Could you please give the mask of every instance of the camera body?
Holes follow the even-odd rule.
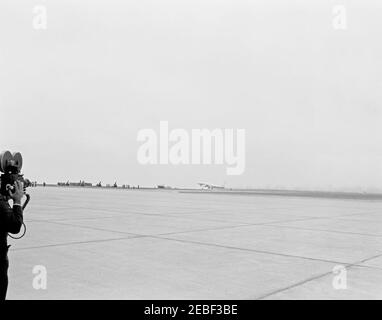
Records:
[[[0,177],[0,194],[8,198],[10,191],[14,189],[14,185],[16,181],[22,182],[24,186],[24,192],[27,187],[31,186],[31,182],[27,179],[25,179],[21,173],[22,163],[23,165],[23,160],[21,154],[18,152],[12,154],[10,151],[5,151],[0,154],[0,170],[2,173]]]
[[[0,154],[0,172],[2,172],[0,179],[0,196],[4,197],[7,201],[11,196],[10,192],[14,190],[16,181],[19,181],[23,183],[24,192],[26,199],[22,206],[22,210],[25,209],[30,200],[30,195],[26,193],[26,188],[32,185],[28,179],[24,179],[24,178],[21,172],[23,161],[21,154],[18,152],[12,154],[10,151],[5,151]],[[14,239],[20,239],[25,235],[26,231],[26,227],[24,222],[22,222],[24,229],[23,233],[18,237],[13,236],[8,233],[8,237],[9,236]]]

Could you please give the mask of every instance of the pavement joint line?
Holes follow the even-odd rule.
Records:
[[[329,272],[325,272],[325,273],[314,276],[295,283],[283,288],[278,289],[269,293],[265,294],[255,298],[255,300],[262,300],[271,296],[300,286],[311,281],[319,279],[333,273],[330,270]]]
[[[352,266],[354,267],[358,267],[372,269],[377,270],[381,270],[382,272],[382,267],[374,266],[366,265],[356,264]]]
[[[129,235],[130,234],[142,236],[153,236],[151,235],[141,234],[137,234],[129,232],[117,231],[109,229],[91,227],[89,226],[84,226],[66,223],[59,222],[55,221],[49,221],[48,223],[56,224],[61,225],[66,225],[81,228],[89,229],[93,230],[102,231],[113,233],[127,234]],[[170,235],[188,233],[195,232],[210,231],[224,229],[236,228],[244,226],[249,226],[246,224],[240,224],[242,225],[226,226],[218,227],[214,228],[200,229],[188,230],[176,232],[164,233],[157,234],[158,236],[163,235]]]
[[[295,220],[290,220],[290,222],[295,221],[301,221],[313,219],[329,219],[338,218],[355,215],[363,214],[365,213],[358,213],[354,214],[348,214],[331,217],[312,216],[300,216],[302,217]],[[211,219],[205,219],[203,220],[210,221],[228,222],[241,223],[245,223],[242,221],[234,221]],[[247,223],[248,225],[252,225],[257,224],[255,225],[262,224],[264,223]],[[174,214],[165,214],[162,216],[174,216],[176,215]],[[267,222],[263,224],[271,223],[275,223],[273,222]],[[186,213],[187,215],[193,213]],[[180,216],[175,216],[177,217],[179,217]],[[284,221],[288,222],[287,220]]]
[[[68,243],[54,244],[50,245],[29,247],[12,249],[12,251],[19,251],[44,248],[75,245],[91,243],[104,242],[135,239],[147,237],[152,238],[156,238],[164,240],[177,241],[188,243],[192,243],[210,246],[214,246],[219,247],[230,249],[259,253],[275,255],[293,258],[305,259],[323,262],[340,264],[345,265],[345,268],[358,267],[362,267],[374,269],[382,269],[376,267],[361,265],[359,264],[382,256],[382,254],[378,254],[368,258],[358,261],[354,263],[341,263],[343,262],[325,260],[310,258],[299,256],[288,255],[263,251],[248,249],[234,247],[230,247],[212,244],[181,240],[161,237],[149,235],[134,235],[136,236],[108,239],[93,240],[87,241],[83,241]],[[281,292],[300,286],[308,282],[318,279],[327,275],[332,274],[332,271],[330,271],[304,280],[284,288],[282,288],[262,296],[255,298],[260,300]]]
[[[201,221],[221,222],[230,223],[235,223],[248,225],[257,224],[263,224],[263,222],[254,223],[241,221],[234,220],[236,221],[231,221],[219,219],[212,219],[209,218],[205,219],[201,219]],[[169,218],[176,218],[174,217],[181,219],[189,219],[193,220],[192,217],[186,217],[173,214],[166,214],[156,215],[158,214],[154,215],[157,216]],[[299,218],[298,220],[303,220],[308,219],[306,220],[315,219],[322,219],[319,217],[303,216],[303,218]]]
[[[271,204],[271,206],[266,205],[258,208],[261,209],[267,209],[265,210],[272,209],[270,210],[279,209],[297,209],[301,207],[301,203],[295,204],[293,203],[287,206],[275,206]],[[342,208],[357,209],[363,210],[367,209],[363,206],[359,207],[340,205],[342,206],[337,206],[332,203],[328,204],[316,204],[315,207],[318,208],[339,208],[344,209]],[[41,205],[42,208],[47,207],[54,207],[62,209],[69,209],[80,208],[87,209],[89,207],[68,206],[67,203],[64,203],[59,205],[55,204],[47,204],[43,206]],[[208,202],[203,204],[198,208],[202,209],[207,206],[209,210],[213,210],[220,209],[221,205],[215,208],[211,208],[210,202]],[[167,204],[167,201],[160,201],[157,198],[157,202],[163,203]],[[234,208],[238,208],[238,205],[230,205]],[[97,210],[97,208],[90,208],[88,209]],[[195,203],[192,201],[188,201],[187,203]],[[242,206],[247,209],[247,205]],[[173,206],[166,206],[170,208],[173,208]],[[34,206],[39,206],[39,204],[35,204]],[[228,207],[231,203],[227,203]],[[228,208],[225,205],[224,208]]]
[[[352,264],[356,265],[354,264],[359,264],[364,263],[370,260],[372,260],[378,258],[382,256],[382,253],[379,253],[375,255],[364,259],[354,263]]]
[[[92,217],[72,218],[66,218],[46,219],[31,219],[25,221],[38,222],[61,221],[84,220],[88,220],[107,219],[122,218],[126,218],[126,216],[122,215],[114,215],[116,216],[98,217]],[[193,219],[190,217],[186,217],[157,214],[152,214],[157,217],[161,217],[174,218],[174,217],[188,219]],[[202,219],[205,221],[217,222],[221,222],[230,223],[230,222],[235,223],[233,222],[240,223],[244,223],[242,222],[213,219]],[[136,214],[137,213],[130,213],[132,214]]]
[[[167,233],[155,235],[145,234],[139,234],[124,232],[113,231],[108,229],[102,229],[84,226],[72,225],[64,223],[54,222],[48,222],[54,224],[67,225],[97,230],[99,231],[116,232],[127,235],[128,237],[110,239],[85,241],[65,243],[22,248],[14,249],[12,250],[21,250],[41,248],[47,247],[58,246],[74,245],[79,244],[83,244],[95,242],[101,242],[117,240],[123,240],[141,238],[155,238],[188,243],[192,243],[201,245],[212,246],[236,250],[274,255],[286,257],[303,259],[307,260],[324,262],[331,263],[342,264],[346,264],[343,262],[335,261],[315,258],[300,256],[279,253],[275,252],[253,249],[244,248],[229,246],[219,245],[215,244],[181,239],[162,237],[165,235],[174,235],[202,231],[217,230],[231,228],[235,228],[249,225],[233,226],[228,226],[212,229],[194,230],[190,230],[181,232],[173,233]]]
[[[159,236],[166,235],[172,235],[188,233],[196,232],[211,231],[224,229],[228,229],[244,227],[255,226],[260,226],[268,224],[266,223],[244,223],[236,225],[224,226],[213,228],[208,228],[189,230],[173,232],[156,234]],[[120,231],[109,229],[92,227],[67,223],[56,221],[43,221],[45,222],[53,224],[62,225],[66,225],[79,228],[91,229],[92,230],[102,231],[114,233],[125,234],[135,234],[135,233]],[[315,219],[313,218],[306,218],[308,219],[287,220],[286,222],[300,221]],[[285,220],[283,220],[279,222],[285,222]]]
[[[105,219],[109,219],[125,217],[125,216],[131,214],[128,212],[117,212],[109,211],[103,210],[105,211],[101,211],[105,214],[101,216],[96,216],[74,217],[70,217],[62,218],[58,217],[50,219],[32,219],[30,220],[46,222],[47,221],[58,221],[77,220],[92,220],[101,219],[99,220]]]
[[[129,232],[119,231],[108,229],[92,227],[66,223],[54,221],[45,221],[45,222],[53,224],[61,225],[65,225],[75,227],[89,229],[99,231],[103,231],[113,233],[142,236],[150,236],[152,235],[141,234],[137,234]],[[193,232],[197,232],[208,231],[224,229],[235,228],[243,226],[249,226],[246,224],[243,224],[239,225],[229,226],[215,227],[217,228],[199,229],[190,230],[175,232],[166,233],[158,234],[159,235],[170,235],[188,233]]]
[[[116,218],[120,217],[124,217],[124,214],[132,214],[143,215],[165,217],[169,217],[184,218],[180,216],[175,213],[166,214],[146,213],[129,211],[129,212],[99,208],[80,207],[72,206],[66,206],[65,209],[84,209],[92,211],[96,211],[113,213],[117,213],[119,215],[107,217],[91,218],[76,218],[72,219],[68,218],[51,219],[50,221],[61,221],[72,220],[93,219]],[[361,213],[356,213],[345,215],[336,216],[336,218],[344,217],[348,216],[364,214],[363,212]],[[213,219],[203,219],[209,221],[230,222],[230,221]],[[332,217],[313,217],[311,218],[323,219],[328,218]],[[244,223],[241,221],[232,221],[236,223]],[[290,209],[289,207],[282,209]],[[309,218],[311,217],[305,216],[301,216]],[[214,209],[208,212],[213,212]],[[192,214],[192,212],[186,214]],[[40,220],[43,221],[48,221],[46,220]],[[279,207],[275,209],[280,209]],[[191,217],[186,217],[187,219]],[[34,220],[37,221],[39,220]]]
[[[32,205],[29,207],[28,205],[28,208],[31,208],[34,210],[39,210],[48,208],[52,208],[60,210],[68,208],[63,206],[46,205],[38,205],[34,204],[32,208]]]
[[[256,298],[256,300],[261,300],[281,292],[287,291],[293,288],[299,287],[300,286],[311,281],[324,277],[333,273],[334,272],[330,271],[319,275],[303,280],[291,285],[274,291]],[[353,263],[338,263],[344,265],[345,269],[349,269],[353,267],[358,267],[359,265],[360,264],[365,262],[379,257],[382,256],[382,252],[378,254]]]
[[[45,222],[58,225],[66,226],[70,226],[80,228],[93,230],[98,231],[102,231],[112,233],[116,233],[129,235],[133,235],[142,236],[142,234],[137,234],[129,232],[121,231],[114,230],[101,228],[86,226],[79,225],[61,222],[55,221],[45,221]]]
[[[85,220],[110,219],[122,217],[123,216],[117,215],[116,216],[98,217],[91,217],[73,218],[63,218],[45,219],[25,219],[25,221],[30,222],[48,222],[53,221],[51,222],[60,221],[68,221],[75,220],[73,221],[80,220]]]
[[[46,245],[36,246],[17,248],[11,249],[12,253],[14,251],[21,251],[28,250],[45,248],[54,247],[62,247],[74,245],[83,244],[93,243],[106,242],[113,241],[126,240],[139,238],[146,237],[143,235],[135,235],[133,234],[129,237],[114,238],[104,239],[90,240],[86,241],[82,241],[63,243],[52,244]]]
[[[173,238],[169,238],[161,236],[155,235],[147,235],[147,237],[173,241],[202,245],[223,248],[233,250],[237,250],[241,251],[257,253],[272,255],[285,257],[290,258],[294,258],[306,260],[323,262],[328,263],[342,264],[344,265],[347,263],[332,260],[328,260],[309,257],[299,256],[280,253],[269,251],[259,250],[255,249],[251,249],[238,247],[222,245],[211,243],[202,242],[182,239]]]
[[[170,217],[183,218],[187,218],[191,219],[191,217],[184,217],[180,216],[175,213],[165,214],[156,214],[152,213],[132,212],[133,211],[126,212],[117,210],[103,209],[83,207],[71,207],[65,207],[68,209],[85,209],[93,211],[97,211],[113,213],[117,213],[118,215],[111,216],[105,217],[80,218],[68,218],[48,219],[44,220],[44,219],[38,220],[40,219],[29,220],[32,221],[59,221],[76,220],[99,219],[104,219],[113,218],[124,217],[124,214],[131,214],[144,215],[160,217]],[[365,212],[360,213],[356,213],[331,217],[320,217],[300,216],[302,217],[312,219],[323,219],[338,218],[356,215],[365,214]],[[232,221],[212,219],[203,219],[207,221],[229,222],[240,223],[245,223],[242,221]],[[283,209],[289,209],[288,207]],[[188,214],[193,214],[191,213],[185,213]],[[369,213],[371,212],[366,212]],[[375,213],[377,212],[372,212]]]
[[[276,223],[281,223],[278,221],[272,221],[274,222],[254,223],[247,223],[234,226],[227,226],[211,229],[189,230],[181,232],[167,233],[157,235],[153,235],[135,234],[106,229],[96,229],[91,227],[87,227],[91,229],[125,234],[128,235],[132,235],[129,237],[119,238],[121,239],[131,239],[145,237],[156,237],[169,240],[187,242],[184,240],[165,238],[161,236],[174,234],[173,235],[192,232],[196,232],[222,229],[243,227],[248,226],[255,225],[263,225],[267,226]],[[266,251],[254,250],[242,248],[223,246],[227,248],[241,250],[271,254],[284,256],[289,257],[321,261],[325,262],[336,263],[340,263],[342,262],[331,261],[298,256],[288,255],[278,253],[274,253]],[[106,240],[97,240],[78,242],[60,244],[50,245],[46,245],[49,246],[59,246],[75,244],[83,243],[96,242],[111,241],[120,239],[108,239]],[[290,220],[286,220],[280,221],[283,222],[302,221],[306,220],[319,219],[328,219],[328,217],[308,217],[306,218]],[[86,226],[81,226],[62,223],[54,221],[40,220],[43,222],[54,223],[64,225],[69,225],[77,227],[81,227],[85,228]],[[136,213],[136,214],[149,215],[162,216],[164,215],[153,214],[149,214]],[[199,242],[195,242],[193,243],[208,245],[215,245],[211,244]],[[125,212],[107,210],[108,212],[119,213],[123,213]],[[364,213],[355,213],[357,214],[342,215],[345,216],[359,215]],[[121,217],[119,216],[113,216],[109,217],[104,218],[110,218]],[[24,250],[28,248],[20,248],[14,250]],[[93,219],[102,219],[102,217],[96,217]],[[35,248],[46,247],[44,246],[38,246]],[[78,218],[82,219],[86,220],[88,218]],[[337,216],[333,218],[337,218],[341,216]],[[104,211],[104,208],[99,210]],[[73,220],[71,219],[64,219],[67,220]],[[28,247],[32,249],[34,247]]]
[[[355,232],[341,231],[332,230],[320,229],[306,228],[302,227],[286,226],[270,223],[265,226],[273,227],[289,229],[303,230],[317,232],[326,232],[330,233],[343,234],[356,235],[372,237],[382,237],[382,235],[374,234],[359,233]]]
[[[25,219],[26,221],[35,222],[39,222],[60,221],[83,220],[88,220],[107,219],[122,218],[126,218],[126,214],[131,214],[144,215],[146,214],[142,214],[133,212],[128,212],[128,213],[116,215],[112,215],[101,217],[91,217],[69,218],[64,218],[42,219]],[[173,214],[150,214],[150,215],[158,217],[168,217],[172,218],[176,217],[177,218],[192,219],[192,217],[187,216],[183,216],[186,214],[182,214],[182,216],[177,215]],[[237,223],[245,223],[247,222],[239,221],[233,221],[218,219],[204,219],[204,218],[201,220],[206,221],[216,222]],[[315,219],[326,219],[326,217],[324,217],[300,216],[302,217],[297,219],[299,220],[303,220],[308,219],[306,220]],[[265,222],[268,223],[273,223],[272,221],[270,222]],[[252,224],[250,223],[248,222],[248,224]]]
[[[358,219],[350,218],[348,219],[340,217],[339,220],[348,221],[366,222],[379,223],[381,223],[382,225],[382,220],[378,220],[362,219]]]
[[[376,211],[372,210],[373,211],[363,212],[365,211],[355,213],[342,215],[335,217],[333,218],[338,218],[352,216],[362,215],[367,214],[371,214],[380,213],[380,211]],[[350,220],[349,218],[348,220]]]
[[[281,227],[283,226],[272,225],[278,223],[285,223],[289,222],[310,220],[317,219],[323,219],[323,217],[307,217],[307,218],[288,220],[283,220],[270,222],[254,223],[243,223],[238,225],[230,226],[224,226],[216,228],[199,229],[193,230],[180,231],[178,232],[164,233],[156,235],[157,236],[170,235],[174,235],[187,233],[209,231],[236,228],[252,226],[260,226]],[[107,229],[76,225],[74,224],[63,223],[56,220],[52,221],[52,220],[42,220],[38,222],[44,222],[56,224],[61,225],[67,225],[75,227],[83,228],[114,233],[130,235],[139,236],[139,237],[146,236],[152,236],[150,235],[138,234]],[[323,230],[315,230],[315,229],[311,231],[321,231],[326,232],[341,233],[339,232]],[[86,218],[80,218],[80,220],[86,220]],[[94,219],[98,219],[96,216]],[[71,220],[70,218],[65,220]],[[112,217],[106,217],[109,218],[114,218]],[[288,228],[293,228],[291,227],[285,227]],[[371,235],[365,235],[368,236],[373,236]]]
[[[209,231],[220,230],[238,228],[242,227],[257,226],[269,226],[268,222],[265,223],[260,223],[242,224],[231,226],[225,226],[214,228],[198,229],[166,233],[158,234],[155,236],[172,235],[183,234],[188,233]],[[55,221],[43,221],[45,222],[60,225],[66,225],[74,227],[87,229],[107,232],[114,233],[130,235],[143,236],[150,236],[152,235],[138,234],[127,232],[119,231],[108,229],[92,227],[66,223]],[[302,221],[316,219],[316,218],[321,219],[318,217],[311,217],[309,218],[289,220],[278,221],[283,222]],[[277,222],[272,222],[275,223]]]
[[[125,214],[129,214],[129,213],[133,214],[137,214],[151,216],[155,216],[159,214],[151,213],[140,213],[129,211],[129,212],[117,210],[108,209],[98,208],[80,207],[73,207],[67,209],[83,209],[91,211],[95,211],[105,213],[105,212],[112,213],[116,213],[121,215],[122,217],[124,213]]]
[[[235,220],[231,220],[213,219],[207,218],[207,219],[203,217],[201,220],[204,221],[208,221],[225,222],[239,223],[243,223],[252,224],[249,222],[247,222]],[[321,219],[321,217],[303,216],[299,216],[301,217],[297,219]],[[192,217],[193,216],[189,217],[188,216],[183,218],[187,218],[191,219]],[[254,216],[256,216],[255,213]],[[171,217],[173,217],[172,215]]]
[[[127,214],[133,214],[146,216],[165,217],[188,218],[177,215],[174,213],[169,214],[163,213],[146,213],[130,211],[128,212],[116,210],[104,209],[93,208],[81,207],[68,207],[68,209],[85,209],[87,210],[100,212],[107,213],[105,212],[112,213],[117,213],[118,215],[103,218],[123,217]],[[66,218],[60,218],[56,219],[52,219],[52,220],[57,221],[61,220],[63,221],[68,220],[72,220],[74,219]],[[79,219],[88,219],[88,218],[76,218]],[[100,218],[98,219],[102,219],[103,217],[98,217]],[[213,221],[219,221],[217,220],[210,220]],[[90,218],[89,219],[93,219],[94,218]]]
[[[196,232],[211,231],[225,229],[237,228],[255,226],[261,226],[265,225],[265,226],[269,223],[267,222],[261,222],[257,223],[244,223],[237,225],[232,226],[228,226],[213,228],[204,229],[194,230],[190,230],[179,232],[173,232],[158,234],[158,236],[169,235],[174,235],[179,234]],[[297,220],[287,220],[287,222],[292,222]],[[314,218],[310,218],[308,219],[301,219],[304,220],[309,220]],[[279,222],[285,222],[285,220],[283,220]],[[297,221],[301,221],[299,218]]]

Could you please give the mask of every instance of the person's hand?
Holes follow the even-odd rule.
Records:
[[[21,200],[24,194],[23,183],[24,182],[18,181],[16,179],[13,192],[12,190],[9,191],[10,195],[10,196],[13,200],[15,205],[16,204],[21,205]]]

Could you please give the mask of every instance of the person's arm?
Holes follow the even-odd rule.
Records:
[[[10,207],[7,201],[4,200],[0,201],[0,225],[2,230],[10,233],[17,234],[20,230],[23,223],[23,212],[21,203],[21,199],[24,195],[22,182],[16,181],[15,186],[15,191],[10,193],[10,195],[13,200],[13,208]]]

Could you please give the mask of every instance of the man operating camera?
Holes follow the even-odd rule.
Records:
[[[20,230],[23,223],[23,209],[21,204],[21,200],[24,194],[24,189],[23,182],[15,180],[13,191],[9,189],[9,196],[0,195],[0,300],[5,300],[8,286],[8,268],[9,264],[7,255],[9,247],[7,243],[7,237],[8,233],[17,234]],[[13,204],[12,209],[8,202],[8,200],[12,198]]]

